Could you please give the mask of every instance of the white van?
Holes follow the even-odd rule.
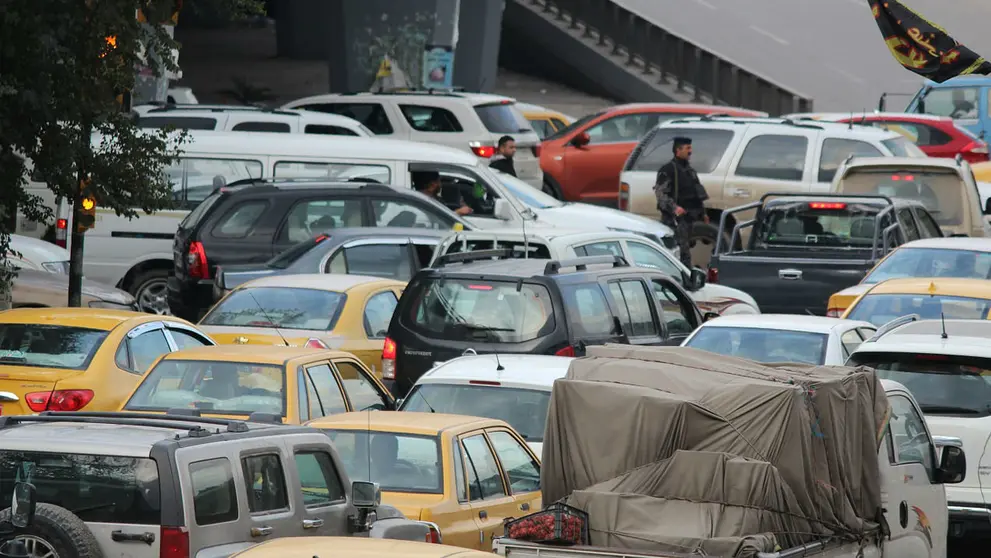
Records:
[[[200,131],[192,130],[179,162],[166,170],[174,185],[175,209],[159,211],[150,215],[142,213],[132,219],[118,216],[111,210],[98,207],[95,228],[86,233],[84,272],[86,277],[127,290],[144,302],[165,294],[165,284],[173,263],[172,241],[181,220],[214,190],[238,180],[254,178],[347,180],[365,177],[399,186],[411,186],[411,171],[438,171],[445,181],[471,191],[481,185],[491,202],[488,213],[476,213],[468,217],[469,223],[480,228],[516,226],[525,219],[532,219],[533,211],[512,195],[489,168],[472,155],[452,148],[399,140],[295,134],[282,134],[275,138],[269,133]],[[57,209],[57,238],[68,248],[65,233],[70,229],[70,209],[62,204]],[[28,187],[54,206],[52,194],[43,183],[31,183]],[[149,305],[147,309],[167,309],[168,305]]]
[[[182,105],[168,104],[166,105],[141,105],[133,108],[137,116],[137,126],[143,128],[163,128],[170,126],[181,129],[251,132],[292,133],[368,137],[375,135],[357,120],[344,116],[307,110],[265,109],[257,107],[230,105]]]

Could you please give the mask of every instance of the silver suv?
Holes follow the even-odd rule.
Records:
[[[158,416],[135,413],[69,413],[47,412],[34,416],[0,416],[0,475],[3,498],[9,499],[15,482],[27,481],[36,487],[36,501],[54,506],[39,506],[33,522],[17,534],[37,556],[128,556],[134,558],[225,557],[267,539],[294,536],[363,536],[424,541],[437,538],[434,525],[406,519],[397,509],[379,504],[378,486],[364,481],[350,483],[340,458],[326,435],[309,427],[275,424],[277,417],[257,413],[248,421],[203,418],[188,409]]]

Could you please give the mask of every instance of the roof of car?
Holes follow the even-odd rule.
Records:
[[[281,365],[291,360],[299,358],[306,358],[310,360],[352,358],[352,354],[342,351],[303,347],[290,347],[278,345],[266,345],[244,344],[242,345],[224,345],[196,347],[165,354],[161,360],[193,360],[272,364]]]
[[[378,277],[346,274],[290,274],[288,275],[276,275],[258,278],[239,285],[234,289],[274,287],[309,289],[338,292],[347,292],[352,289],[363,287],[373,288],[393,286],[405,286],[406,282]]]
[[[923,121],[946,122],[952,122],[953,119],[949,117],[926,114],[899,112],[878,112],[858,113],[842,112],[840,113],[798,113],[786,115],[782,118],[799,119],[807,119],[821,121],[839,121],[852,120],[855,122],[864,119],[901,119]]]
[[[728,124],[743,124],[763,126],[788,126],[799,129],[818,128],[826,131],[841,132],[845,135],[862,136],[886,138],[900,138],[905,137],[898,133],[879,128],[864,126],[851,127],[846,123],[823,121],[813,121],[791,120],[780,118],[723,117],[717,116],[715,117],[688,117],[668,120],[659,124],[660,128],[685,127],[711,127],[724,128]]]
[[[927,87],[938,88],[968,86],[980,86],[991,87],[991,76],[977,75],[965,75],[952,78],[941,83],[938,83],[927,79],[925,82]]]
[[[351,558],[379,558],[390,556],[409,558],[480,558],[491,555],[492,553],[445,545],[432,544],[424,542],[363,537],[286,537],[274,539],[254,545],[236,554],[232,558],[315,558],[328,555],[328,549],[333,549],[334,556],[347,556]]]
[[[898,278],[880,282],[872,287],[865,296],[876,294],[927,294],[991,299],[991,281],[980,279],[958,278]]]
[[[847,164],[847,168],[862,167],[868,166],[877,167],[895,167],[901,169],[906,167],[919,168],[939,168],[958,169],[960,165],[954,159],[937,157],[853,157]]]
[[[330,415],[307,422],[306,426],[329,429],[365,430],[417,434],[437,435],[441,432],[454,429],[465,430],[494,426],[505,426],[505,422],[495,419],[439,413],[404,412],[354,412]]]
[[[825,195],[803,194],[801,195],[790,195],[779,197],[769,197],[764,204],[769,205],[775,205],[793,203],[822,202],[855,203],[867,205],[875,204],[886,206],[888,202],[882,196],[860,195],[853,194],[849,195],[843,195],[831,194]],[[892,205],[901,206],[911,205],[925,207],[921,201],[911,199],[886,196],[890,200]]]
[[[443,362],[420,377],[415,384],[442,383],[466,383],[472,381],[502,382],[513,387],[534,387],[550,389],[556,379],[564,377],[573,359],[569,357],[542,355],[493,355],[487,354],[463,356]],[[501,364],[503,370],[497,370]]]
[[[436,98],[461,98],[467,100],[474,105],[492,103],[515,102],[515,98],[494,94],[450,91],[414,91],[380,92],[359,91],[359,92],[321,94],[294,100],[286,105],[297,105],[302,102],[324,102],[334,99],[344,99],[358,97],[373,97],[377,98],[390,97],[404,98],[422,96]]]
[[[144,321],[173,321],[189,325],[187,321],[177,318],[158,316],[140,312],[94,308],[78,308],[60,307],[58,308],[24,308],[7,310],[0,313],[0,323],[47,324],[69,327],[87,328],[108,331],[127,321],[132,320],[139,322]]]
[[[991,238],[971,237],[940,237],[915,240],[905,243],[898,247],[899,250],[910,248],[930,248],[952,250],[967,250],[974,251],[991,252]]]
[[[560,228],[549,226],[539,226],[535,227],[527,227],[525,233],[520,227],[508,228],[492,228],[463,231],[448,232],[445,238],[459,238],[463,235],[465,239],[476,240],[492,239],[497,240],[503,239],[524,240],[550,242],[563,239],[576,241],[595,240],[605,238],[626,238],[640,240],[648,240],[642,235],[627,231],[578,229]]]
[[[584,271],[577,271],[570,273],[554,274],[546,275],[545,271],[547,264],[556,260],[540,259],[525,259],[513,258],[510,264],[507,259],[491,260],[481,260],[464,263],[453,263],[428,269],[427,272],[441,274],[448,276],[467,276],[472,277],[483,276],[482,279],[490,279],[497,280],[503,277],[511,278],[554,277],[579,278],[587,274],[618,269],[626,270],[635,273],[651,273],[651,269],[631,266],[620,268],[607,267],[607,264],[596,264],[591,268]]]
[[[745,116],[762,117],[767,116],[766,112],[727,106],[696,103],[657,103],[641,102],[616,105],[604,110],[610,114],[632,112],[657,112],[682,113],[689,115],[712,113],[725,114],[736,116]]]
[[[853,354],[862,353],[886,352],[905,353],[940,354],[991,358],[991,321],[977,320],[919,320],[896,328],[859,346]],[[947,338],[941,338],[945,327]]]
[[[450,234],[450,230],[441,230],[421,228],[391,227],[342,227],[340,228],[330,228],[322,232],[321,236],[326,236],[332,239],[341,239],[391,237],[422,237],[435,238],[439,240],[444,238]]]
[[[770,329],[814,333],[828,333],[838,328],[863,327],[877,329],[874,325],[865,321],[849,320],[837,318],[794,314],[758,314],[754,315],[739,315],[723,316],[709,321],[703,324],[701,328],[722,327],[738,327],[758,329]]]

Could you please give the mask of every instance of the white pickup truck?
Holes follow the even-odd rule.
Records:
[[[866,542],[823,540],[770,552],[744,553],[759,558],[780,558],[806,556],[829,558],[869,558],[885,556],[904,558],[945,558],[947,553],[948,512],[944,484],[960,483],[966,475],[966,460],[960,438],[932,437],[914,396],[901,384],[888,380],[880,380],[890,406],[890,417],[879,432],[878,471],[881,493],[880,508],[884,516],[879,529],[871,533],[864,533]],[[688,557],[692,549],[688,547],[681,553],[652,550],[587,546],[555,546],[519,541],[501,537],[493,540],[493,551],[499,555],[515,558],[663,558]],[[706,519],[701,519],[698,531],[713,537],[707,530],[716,530],[716,512]],[[686,525],[685,532],[695,529],[689,516],[685,521],[676,520],[679,526]],[[552,417],[549,421],[548,432],[555,428]],[[624,536],[637,534],[632,529],[619,535]],[[573,378],[574,363],[567,379]],[[544,458],[549,456],[545,440]],[[688,537],[700,536],[696,533],[684,535]],[[598,535],[606,538],[616,533]]]

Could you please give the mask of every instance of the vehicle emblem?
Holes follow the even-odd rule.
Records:
[[[244,344],[248,343],[248,338],[244,336],[239,336],[235,338],[234,338],[233,342],[236,344]]]

